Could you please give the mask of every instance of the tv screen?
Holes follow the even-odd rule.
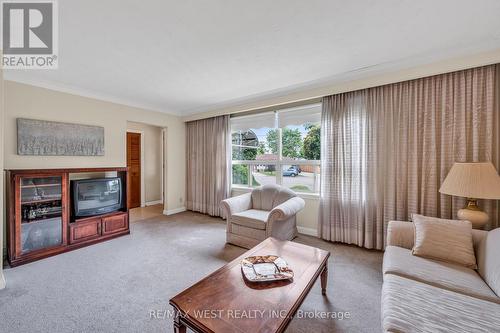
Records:
[[[76,180],[72,181],[72,187],[74,216],[79,217],[96,215],[116,211],[122,208],[122,188],[121,179],[117,177],[113,178],[92,179]]]

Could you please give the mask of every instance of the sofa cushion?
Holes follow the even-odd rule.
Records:
[[[255,229],[265,229],[268,218],[270,212],[262,210],[255,209],[252,209],[231,215],[231,222],[240,225],[248,227]]]
[[[452,291],[500,304],[500,300],[479,275],[476,271],[460,265],[427,259],[412,255],[410,250],[394,246],[388,246],[385,251],[383,263],[383,274],[393,274],[408,278]]]
[[[415,228],[415,243],[412,252],[415,255],[427,258],[445,261],[463,265],[470,268],[477,269],[472,238],[472,224],[468,221],[442,219],[413,214],[413,220]]]
[[[500,297],[500,227],[487,233],[477,248],[477,257],[479,273],[492,290]]]
[[[382,324],[384,331],[395,332],[497,332],[500,325],[500,305],[458,293],[436,287],[392,274],[385,274],[382,292]]]

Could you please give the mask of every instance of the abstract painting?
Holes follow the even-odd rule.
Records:
[[[104,156],[104,128],[99,126],[93,126],[31,119],[17,118],[17,149],[18,155],[33,155],[56,156]]]

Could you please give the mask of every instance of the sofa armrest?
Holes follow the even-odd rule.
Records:
[[[298,197],[294,197],[290,199],[272,209],[267,220],[270,221],[285,220],[295,215],[305,207],[305,202],[302,198]]]
[[[224,211],[224,215],[223,216],[227,218],[234,214],[248,210],[252,208],[251,193],[246,193],[241,195],[229,198],[221,201],[221,206]]]
[[[412,249],[414,245],[414,226],[412,222],[398,221],[389,221],[387,231],[387,246],[395,246],[402,247],[408,249]]]

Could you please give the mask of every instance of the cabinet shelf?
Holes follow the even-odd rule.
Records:
[[[26,201],[21,200],[21,204],[23,205],[30,204],[42,203],[47,202],[57,201],[61,201],[63,199],[60,197],[56,198],[52,198],[42,199]]]
[[[59,213],[55,213],[51,216],[48,216],[51,214],[47,214],[47,217],[43,218],[38,218],[31,220],[22,220],[21,223],[24,224],[34,224],[42,222],[47,220],[61,217],[62,219],[62,214],[60,211]]]
[[[30,188],[47,187],[62,186],[61,183],[52,183],[48,184],[42,184],[22,185],[20,187],[21,189],[26,188]]]

